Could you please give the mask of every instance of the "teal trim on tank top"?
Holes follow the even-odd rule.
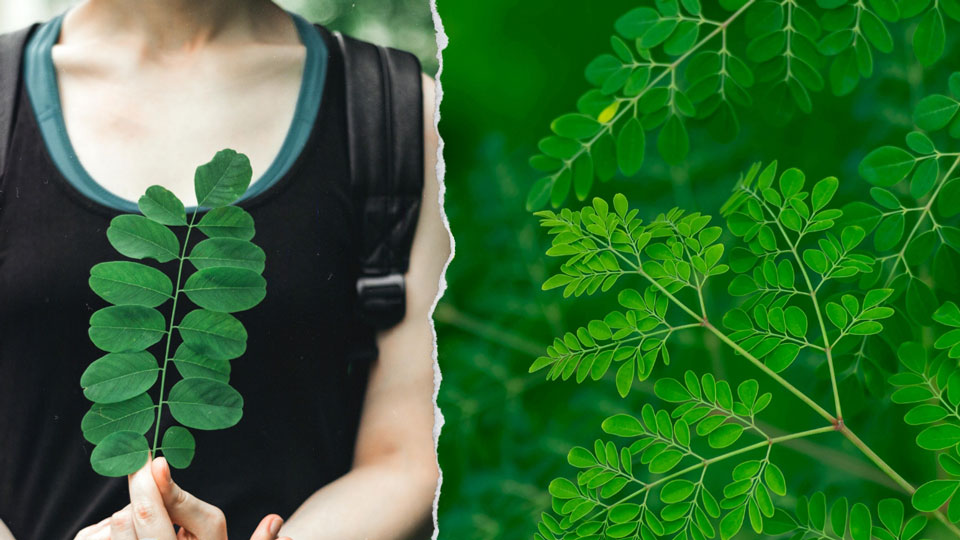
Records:
[[[127,213],[140,212],[137,203],[114,194],[96,182],[81,164],[68,137],[62,110],[56,72],[52,57],[52,47],[58,41],[64,13],[39,26],[27,44],[24,59],[24,82],[43,138],[54,163],[69,183],[85,196],[99,203]],[[314,125],[320,106],[327,69],[327,47],[318,29],[297,13],[288,12],[295,24],[301,41],[306,49],[305,63],[293,119],[280,149],[273,161],[261,176],[253,181],[238,201],[243,201],[268,189],[287,173],[303,150]],[[191,213],[199,207],[187,205],[186,210]],[[201,205],[200,210],[210,210]]]

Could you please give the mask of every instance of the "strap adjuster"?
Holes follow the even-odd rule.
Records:
[[[387,328],[396,324],[402,320],[405,314],[405,279],[402,273],[393,273],[382,276],[366,276],[358,278],[356,284],[359,304],[363,318],[377,328]]]

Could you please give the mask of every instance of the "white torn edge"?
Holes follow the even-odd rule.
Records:
[[[441,217],[449,237],[451,250],[440,277],[438,292],[429,311],[430,324],[434,345],[433,349],[434,387],[433,399],[434,409],[434,426],[433,431],[435,455],[437,459],[438,480],[433,502],[432,515],[434,530],[431,540],[437,540],[439,533],[438,510],[439,500],[444,473],[440,467],[438,450],[439,438],[444,421],[442,412],[438,405],[438,398],[442,375],[439,367],[437,334],[433,316],[435,310],[446,289],[445,273],[455,254],[455,242],[444,207],[445,193],[445,162],[443,157],[444,141],[439,131],[440,110],[443,94],[441,79],[443,68],[443,51],[449,42],[436,6],[436,0],[429,0],[435,29],[437,49],[436,55],[439,66],[435,78],[435,95],[434,128],[437,132],[438,140],[436,174],[439,185],[438,201]]]

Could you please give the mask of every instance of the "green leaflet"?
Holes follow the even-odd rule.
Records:
[[[915,515],[905,521],[904,505],[900,500],[889,498],[880,501],[874,514],[864,503],[856,503],[850,506],[845,498],[836,499],[828,506],[827,500],[822,492],[817,492],[808,498],[804,496],[799,499],[793,513],[778,509],[765,532],[776,535],[795,532],[799,534],[805,532],[818,535],[822,538],[850,538],[854,540],[869,540],[873,538],[910,540],[916,537],[926,528],[927,520],[923,515]]]
[[[149,447],[147,441],[141,433],[127,431],[119,431],[111,434],[100,442],[91,454],[90,459],[94,471],[104,476],[113,477],[124,476],[138,470],[146,464],[149,457]]]
[[[240,321],[228,313],[249,310],[266,298],[266,283],[262,275],[266,252],[251,242],[255,232],[253,218],[240,207],[230,206],[249,186],[252,171],[245,155],[225,149],[196,170],[195,183],[198,205],[209,208],[197,222],[197,211],[187,218],[184,205],[174,194],[160,186],[151,186],[139,201],[141,215],[119,215],[112,220],[106,234],[112,246],[127,257],[178,263],[175,277],[140,262],[120,261],[98,263],[90,269],[89,285],[96,294],[113,305],[99,309],[91,316],[89,334],[93,344],[110,353],[91,363],[80,378],[85,396],[94,403],[80,424],[85,438],[96,445],[90,457],[95,472],[107,476],[122,476],[134,472],[146,462],[147,456],[162,452],[172,467],[187,468],[196,452],[196,440],[187,428],[210,430],[234,426],[242,416],[243,397],[227,384],[231,370],[230,361],[245,352],[247,334]],[[183,426],[169,426],[160,439],[160,422],[165,409]],[[181,316],[176,309],[189,301],[198,307]],[[190,244],[190,238],[194,229],[209,238]],[[171,340],[176,333],[182,340],[171,358]],[[186,226],[183,241],[171,230],[171,226]],[[149,395],[159,379],[159,406]],[[177,381],[169,371],[171,360],[182,380]],[[159,363],[151,350],[153,346],[162,356]],[[196,270],[191,275],[187,259]]]
[[[226,384],[215,380],[202,378],[189,378],[178,382],[170,391],[167,401],[171,413],[176,420],[188,427],[205,430],[223,429],[235,425],[242,415],[243,400],[238,392]]]
[[[160,448],[171,467],[178,468],[186,468],[191,463],[195,453],[196,444],[193,435],[186,429],[179,426],[171,426],[164,434],[161,447]]]
[[[154,356],[146,351],[130,353],[111,353],[95,361],[86,369],[81,377],[80,383],[84,390],[84,395],[90,400],[97,403],[113,403],[132,398],[145,392],[155,383],[160,369]]]
[[[99,296],[108,302],[115,305],[136,305],[148,307],[156,307],[162,304],[172,297],[172,290],[173,286],[170,278],[158,270],[142,264],[128,261],[116,261],[96,264],[90,269],[89,287]]]

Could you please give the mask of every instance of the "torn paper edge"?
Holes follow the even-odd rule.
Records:
[[[434,372],[434,391],[433,395],[434,413],[434,426],[433,431],[435,455],[437,459],[438,480],[433,502],[432,512],[433,528],[432,540],[437,540],[439,535],[438,508],[443,476],[443,472],[440,466],[438,449],[441,430],[445,420],[437,402],[442,378],[438,358],[438,344],[436,328],[433,315],[438,304],[445,291],[447,285],[445,275],[450,263],[455,255],[455,242],[444,207],[445,193],[445,162],[443,157],[444,141],[439,131],[440,107],[443,96],[441,77],[443,70],[443,51],[449,42],[436,6],[436,0],[429,0],[435,29],[437,51],[436,55],[439,66],[435,78],[434,128],[437,132],[438,140],[436,174],[439,185],[438,201],[442,220],[449,236],[451,250],[440,277],[438,292],[429,312],[430,324],[434,343],[432,355]]]

